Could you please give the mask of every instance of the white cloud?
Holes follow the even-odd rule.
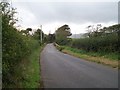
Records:
[[[29,1],[17,2],[16,0],[13,2],[13,6],[17,8],[18,14],[17,16],[19,19],[18,25],[19,24],[25,29],[29,27],[35,29],[41,28],[40,27],[41,24],[43,26],[42,30],[43,28],[44,33],[48,34],[49,32],[54,33],[57,28],[65,24],[67,24],[70,26],[72,34],[73,33],[82,33],[86,32],[86,28],[88,25],[92,25],[95,24],[100,23],[104,26],[107,26],[112,25],[117,23],[117,3],[100,3],[102,4],[96,3],[76,3],[63,3],[65,2],[59,3],[53,3],[55,2],[49,3],[50,2],[44,3],[39,3],[41,2],[34,0],[36,1]],[[107,1],[116,1],[114,0],[104,0]],[[94,0],[89,0],[92,1],[96,1]]]
[[[42,24],[42,29],[44,33],[49,34],[50,33],[54,33],[56,29],[65,24],[68,24],[70,28],[72,33],[74,34],[85,33],[87,32],[87,28],[86,27],[90,25],[95,25],[100,24],[103,26],[101,27],[106,27],[116,24],[115,22],[104,23],[100,22],[102,23],[93,23],[91,22],[78,25],[80,24],[70,23],[65,22],[67,23],[63,22],[65,23],[61,22],[53,22],[55,23],[51,23],[43,25]]]
[[[17,6],[17,10],[18,14],[17,12],[16,17],[18,17],[19,22],[18,20],[17,24],[23,26],[21,27],[27,28],[32,26],[32,27],[36,26],[37,22],[38,24],[37,19],[33,13],[26,9],[20,6]]]
[[[86,0],[13,0],[13,2],[118,2],[120,0],[88,0],[90,1]]]

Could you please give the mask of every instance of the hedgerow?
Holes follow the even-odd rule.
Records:
[[[88,52],[90,51],[99,52],[118,52],[118,35],[115,33],[108,35],[101,37],[102,36],[97,37],[83,38],[77,39],[73,39],[72,42],[71,47],[75,48],[82,49]]]
[[[2,80],[3,88],[12,87],[9,85],[17,85],[17,84],[20,80],[24,79],[23,76],[22,72],[23,68],[20,68],[21,63],[23,60],[27,60],[29,63],[29,60],[27,58],[35,48],[39,47],[39,44],[37,40],[33,39],[34,38],[30,35],[21,35],[23,34],[19,32],[14,25],[14,24],[16,21],[13,16],[14,12],[14,9],[12,9],[12,12],[9,8],[9,3],[5,2],[1,2],[0,5],[2,8]]]

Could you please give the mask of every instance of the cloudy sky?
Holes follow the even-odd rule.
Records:
[[[29,27],[35,29],[40,28],[40,25],[42,25],[42,29],[47,35],[50,31],[50,33],[54,33],[55,30],[59,27],[65,24],[67,24],[70,26],[72,34],[73,33],[84,33],[88,30],[85,28],[89,25],[103,24],[101,25],[104,26],[108,26],[119,23],[118,22],[118,0],[90,0],[88,3],[87,0],[84,1],[80,0],[68,0],[65,1],[61,0],[48,0],[50,1],[43,0],[45,1],[39,0],[41,1],[35,0],[31,0],[27,1],[21,0],[22,1],[13,0],[12,2],[12,6],[16,8],[17,8],[17,16],[19,19],[18,25],[21,25],[21,28],[27,28]]]

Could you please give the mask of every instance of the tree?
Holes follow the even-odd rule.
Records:
[[[88,36],[89,37],[96,37],[101,35],[101,32],[100,32],[102,25],[101,24],[97,24],[95,27],[95,25],[91,25],[87,26],[88,30],[87,29],[88,33],[87,32]]]
[[[51,43],[55,41],[55,34],[49,34],[48,37],[48,42]]]
[[[32,28],[28,28],[25,30],[21,30],[20,32],[24,35],[30,35],[30,33],[28,32],[32,31]]]
[[[56,41],[59,45],[60,44],[64,45],[68,43],[68,39],[67,38],[72,35],[70,31],[70,30],[69,26],[65,24],[66,25],[64,25],[60,27],[55,31],[55,35]]]
[[[34,32],[33,36],[34,38],[40,41],[41,39],[41,31],[42,33],[42,39],[44,42],[44,32],[40,29],[39,28]]]
[[[7,2],[1,2],[0,5],[2,9],[2,21],[3,19],[2,23],[7,24],[13,26],[16,22],[17,21],[19,20],[15,18],[14,14],[18,12],[14,11],[17,9],[10,7],[10,4]]]
[[[87,26],[88,31],[87,29],[88,33],[88,37],[91,37],[92,30],[89,28],[93,27],[91,25]]]
[[[96,27],[96,28],[93,32],[93,37],[96,37],[101,35],[100,28],[101,30],[102,25],[101,24],[97,24]]]

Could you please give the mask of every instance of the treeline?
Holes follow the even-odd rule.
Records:
[[[97,52],[109,52],[107,53],[114,52],[118,52],[119,47],[118,46],[118,42],[119,44],[118,39],[118,34],[120,31],[120,24],[116,24],[118,25],[114,25],[109,27],[105,27],[102,29],[96,29],[96,30],[89,33],[88,32],[88,36],[86,38],[74,39],[73,40],[71,43],[71,47],[75,48],[82,49],[88,52],[90,51]]]
[[[24,80],[23,69],[24,71],[24,69],[21,64],[24,60],[27,60],[28,63],[30,61],[27,58],[34,50],[35,49],[39,47],[40,45],[38,41],[39,37],[38,39],[34,39],[38,36],[35,35],[37,34],[31,35],[29,33],[32,29],[29,28],[23,32],[24,31],[18,31],[14,25],[15,24],[17,20],[15,19],[14,15],[16,12],[14,8],[11,8],[9,3],[7,2],[1,2],[0,5],[2,8],[2,84],[3,88],[12,87],[13,87],[14,84],[15,87],[19,87],[21,86],[17,86],[20,80]],[[10,86],[11,84],[12,86]]]
[[[69,36],[72,34],[68,34],[66,33],[70,33],[70,28],[67,29],[67,32],[65,27],[64,29],[63,27],[67,26],[68,28],[68,25],[64,25],[57,29],[55,33],[55,37],[56,35],[55,39],[56,43],[60,45],[65,45],[69,46],[73,48],[75,48],[83,50],[87,52],[92,52],[111,53],[111,52],[114,53],[114,52],[118,53],[119,49],[118,45],[119,45],[118,39],[118,35],[120,32],[120,24],[117,24],[112,26],[101,28],[102,26],[101,24],[97,24],[95,27],[95,25],[91,25],[87,27],[88,29],[88,33],[85,33],[84,38],[74,39],[69,38]]]

